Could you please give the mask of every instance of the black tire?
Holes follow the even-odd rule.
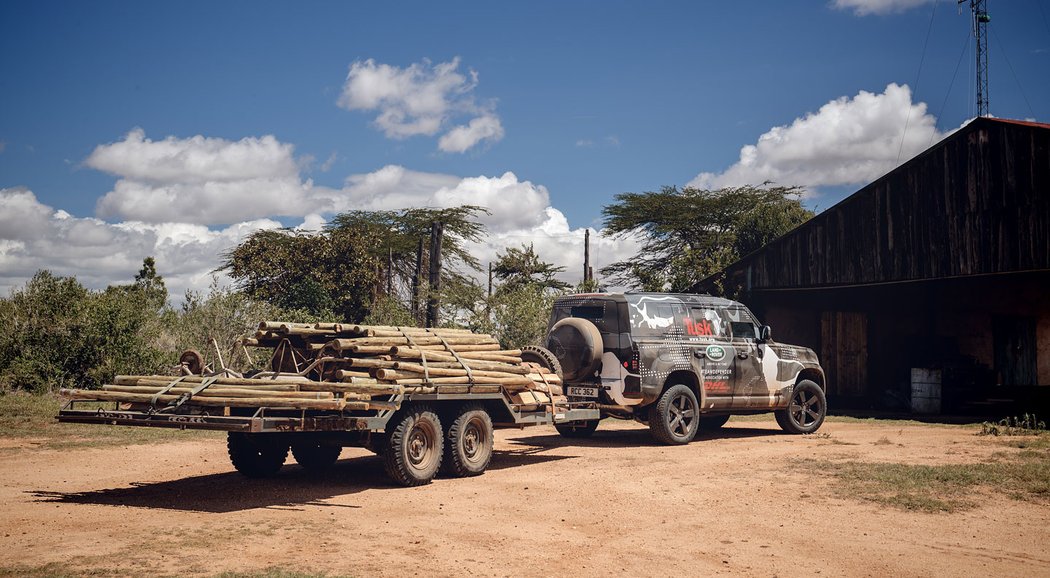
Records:
[[[442,470],[445,474],[456,477],[476,476],[482,474],[488,467],[493,454],[494,430],[490,416],[483,407],[476,405],[466,405],[452,422],[446,433]]]
[[[555,428],[562,437],[578,439],[583,438],[588,438],[593,435],[599,424],[599,420],[589,420],[585,421],[578,421],[559,424],[555,423]]]
[[[554,372],[559,378],[563,378],[563,371],[560,363],[555,355],[549,350],[543,347],[533,346],[524,346],[522,349],[521,358],[523,362],[527,362],[536,363]]]
[[[229,432],[227,442],[228,452],[231,462],[237,471],[249,478],[265,478],[275,475],[283,465],[287,457],[289,446],[285,438],[271,434],[253,434],[237,432]]]
[[[777,421],[784,431],[794,434],[806,434],[815,432],[822,424],[826,416],[827,408],[826,398],[823,390],[814,382],[810,380],[801,380],[795,387],[792,392],[788,408],[774,412]]]
[[[386,472],[396,482],[404,486],[418,486],[430,483],[440,467],[442,460],[444,434],[439,417],[426,405],[416,405],[400,412],[393,417],[388,428],[387,443],[382,452]]]
[[[650,413],[649,423],[651,434],[658,442],[669,445],[679,445],[686,444],[693,440],[698,430],[700,422],[699,404],[695,395],[690,388],[682,384],[676,384],[668,388],[661,396]]]
[[[604,347],[601,334],[595,325],[586,319],[568,317],[559,321],[552,326],[547,336],[546,347],[560,362],[563,380],[567,382],[579,381],[590,377],[600,368]]]
[[[731,415],[725,414],[727,415],[711,415],[713,416],[702,415],[699,426],[700,430],[707,431],[717,431],[729,421]]]
[[[291,452],[297,463],[305,469],[321,471],[330,468],[338,459],[341,452],[342,448],[338,446],[328,446],[312,442],[300,442],[291,445]]]

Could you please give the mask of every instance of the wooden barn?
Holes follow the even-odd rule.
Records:
[[[1050,125],[979,117],[931,148],[782,237],[697,285],[696,291],[714,292],[720,285],[749,305],[773,330],[774,339],[807,345],[817,351],[827,372],[829,402],[841,407],[903,409],[933,413],[984,413],[1046,409],[1050,382]]]

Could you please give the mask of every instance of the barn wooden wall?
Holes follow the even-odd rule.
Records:
[[[726,269],[725,287],[748,290],[854,285],[1050,269],[1050,127],[981,117],[914,159],[813,218],[809,222]],[[711,290],[710,279],[699,285],[697,290]]]

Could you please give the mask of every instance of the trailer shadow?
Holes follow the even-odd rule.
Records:
[[[384,475],[381,462],[375,455],[338,460],[328,471],[310,472],[293,463],[287,464],[277,476],[265,479],[249,479],[234,471],[155,482],[133,482],[130,487],[110,488],[78,492],[30,491],[38,502],[121,506],[152,509],[218,513],[224,513],[262,508],[295,509],[310,506],[335,507],[358,507],[325,502],[334,497],[354,494],[366,490],[390,487],[391,483]]]
[[[413,491],[394,484],[386,475],[380,457],[370,455],[340,459],[327,471],[308,471],[293,462],[287,463],[275,477],[264,479],[249,479],[234,471],[196,476],[157,482],[133,482],[130,487],[108,488],[77,492],[31,490],[26,492],[38,503],[98,505],[193,512],[226,513],[262,508],[288,510],[302,510],[309,507],[357,508],[362,506],[331,503],[332,498],[356,494],[365,491]],[[538,455],[547,448],[496,450],[489,468],[495,470],[520,467],[572,458],[574,456]]]

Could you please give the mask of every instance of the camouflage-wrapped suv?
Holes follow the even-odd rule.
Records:
[[[599,400],[606,416],[638,420],[649,425],[655,439],[666,444],[685,444],[694,438],[699,428],[714,429],[722,426],[732,414],[749,414],[773,411],[780,426],[790,433],[810,433],[820,428],[826,414],[825,376],[812,349],[772,342],[770,327],[761,325],[742,303],[704,295],[647,293],[568,295],[555,300],[549,324],[546,348],[556,359],[545,360],[550,366],[560,366],[566,394],[572,399]],[[575,437],[591,435],[597,426],[596,421],[558,426],[563,435]],[[545,350],[534,353],[549,358]]]

